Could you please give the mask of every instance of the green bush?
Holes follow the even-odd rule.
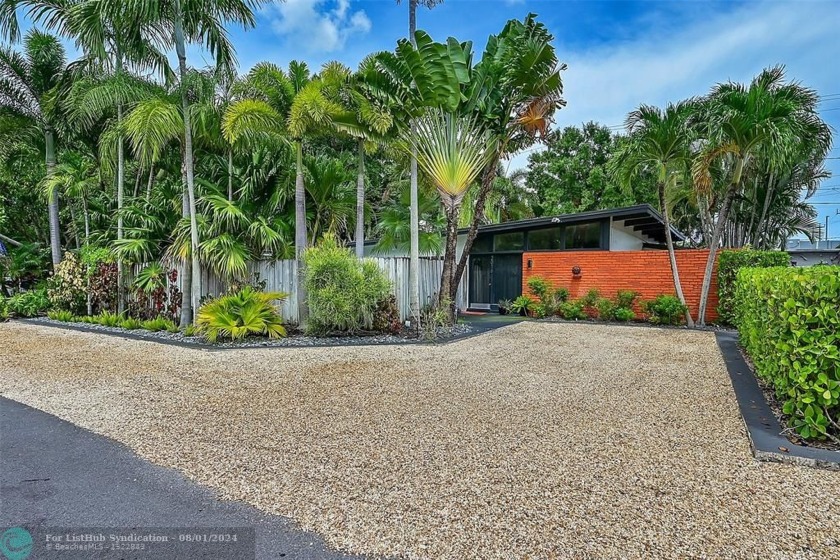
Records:
[[[632,309],[635,303],[639,296],[638,292],[630,290],[619,290],[616,295],[615,302],[618,308]]]
[[[391,295],[391,284],[385,273],[372,261],[359,259],[347,248],[340,246],[335,237],[329,235],[324,237],[318,246],[307,250],[304,254],[304,284],[306,289],[309,314],[307,330],[310,334],[323,335],[332,332],[351,333],[374,329],[380,303]]]
[[[532,297],[525,295],[521,295],[514,299],[511,305],[511,311],[524,315],[530,315],[536,310],[537,302]]]
[[[554,288],[549,281],[539,276],[533,276],[527,280],[528,289],[531,295],[539,300],[539,304],[535,304],[531,310],[536,317],[544,317],[550,315],[554,315],[558,312],[560,305],[568,300],[569,294],[569,289],[562,287]]]
[[[76,320],[77,318],[71,311],[63,310],[53,310],[55,311],[50,311],[46,314],[50,319],[62,322],[71,322]]]
[[[644,309],[648,316],[648,320],[653,324],[676,325],[681,323],[684,319],[686,308],[676,296],[663,294],[650,301],[644,303]]]
[[[790,424],[804,439],[831,439],[840,444],[840,306],[840,266],[815,266],[807,268],[743,268],[737,274],[735,286],[735,316],[741,342],[753,360],[758,375],[769,383],[783,402],[783,412],[788,415]]]
[[[615,319],[615,312],[618,306],[613,301],[607,298],[599,298],[595,306],[599,319],[607,321]]]
[[[7,320],[9,318],[8,301],[3,295],[0,295],[0,322]]]
[[[140,320],[133,318],[129,317],[122,320],[119,325],[122,328],[128,330],[134,330],[142,328],[142,323]]]
[[[236,293],[213,299],[201,307],[197,316],[197,328],[211,343],[221,339],[238,340],[250,335],[261,335],[275,338],[287,336],[282,323],[282,319],[273,302],[285,299],[287,294],[279,292],[260,292],[248,286]],[[159,318],[144,322],[144,326],[149,323],[167,323],[166,330],[170,330],[170,323],[176,333],[178,330],[174,323],[159,316]]]
[[[8,313],[23,317],[34,317],[47,311],[50,307],[50,302],[45,288],[42,288],[16,294],[7,300],[6,304]]]
[[[725,250],[720,252],[718,259],[718,304],[717,309],[720,322],[727,324],[735,324],[735,284],[738,271],[742,268],[749,267],[753,268],[784,267],[790,265],[790,257],[788,253],[779,251],[764,251],[745,249]]]
[[[560,304],[558,312],[561,317],[568,320],[579,320],[586,319],[588,316],[584,310],[584,303],[581,299],[577,301],[568,301]]]
[[[172,321],[164,317],[155,317],[157,318],[141,321],[141,328],[153,332],[165,331],[174,333],[179,331],[178,326]]]
[[[636,316],[635,312],[631,308],[625,307],[617,307],[614,312],[614,316],[615,320],[622,322],[626,322],[634,320]]]
[[[108,311],[104,311],[98,315],[93,316],[93,322],[100,325],[108,327],[119,327],[124,319],[122,315]]]
[[[84,266],[75,253],[67,252],[60,263],[56,266],[54,275],[49,279],[47,292],[52,308],[58,310],[64,310],[76,314],[82,314],[86,309],[87,295],[86,291],[87,279]]]

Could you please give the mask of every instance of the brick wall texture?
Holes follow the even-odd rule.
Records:
[[[675,294],[667,250],[646,250],[642,251],[577,251],[555,252],[527,252],[523,254],[523,293],[528,293],[527,280],[533,276],[540,276],[548,280],[556,287],[565,286],[570,290],[570,297],[574,299],[584,296],[590,288],[597,288],[603,297],[612,297],[620,290],[633,290],[640,293],[642,299],[652,299],[661,294]],[[676,254],[682,288],[693,317],[697,319],[703,274],[709,250],[679,250]],[[716,262],[707,307],[706,320],[710,322],[717,318],[717,264]],[[581,277],[575,278],[572,273],[572,266],[581,267]],[[528,259],[532,260],[532,267],[528,268]]]

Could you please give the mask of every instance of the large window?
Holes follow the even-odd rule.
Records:
[[[524,248],[524,232],[520,231],[516,232],[512,232],[499,234],[494,235],[494,252],[507,251],[522,251]]]
[[[565,249],[596,249],[601,248],[601,222],[587,223],[567,226],[565,233]]]
[[[563,248],[562,237],[562,229],[556,226],[554,227],[532,230],[528,232],[528,246],[529,250],[559,250]]]
[[[493,239],[492,235],[478,235],[475,240],[471,252],[476,253],[488,253],[493,251]]]

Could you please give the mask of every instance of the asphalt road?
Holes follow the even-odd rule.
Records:
[[[330,551],[318,536],[299,530],[287,519],[263,513],[245,504],[221,500],[209,489],[196,485],[174,470],[156,466],[140,458],[123,445],[25,405],[0,397],[0,532],[10,527],[24,527],[32,533],[35,544],[30,559],[35,560],[43,555],[37,553],[44,534],[52,527],[148,528],[191,527],[254,527],[256,536],[256,559],[333,559],[360,558]],[[72,558],[184,558],[221,558],[218,548],[174,546],[172,556],[139,551],[116,553],[112,550],[73,555]],[[248,560],[251,554],[242,557],[237,553],[238,560]],[[54,556],[69,559],[70,555]]]

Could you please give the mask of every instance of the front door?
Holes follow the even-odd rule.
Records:
[[[469,307],[479,309],[488,308],[491,301],[491,283],[492,257],[489,255],[476,255],[470,257],[469,294]]]
[[[522,254],[498,254],[493,256],[492,293],[492,304],[497,304],[501,300],[513,300],[521,295],[522,279]]]

